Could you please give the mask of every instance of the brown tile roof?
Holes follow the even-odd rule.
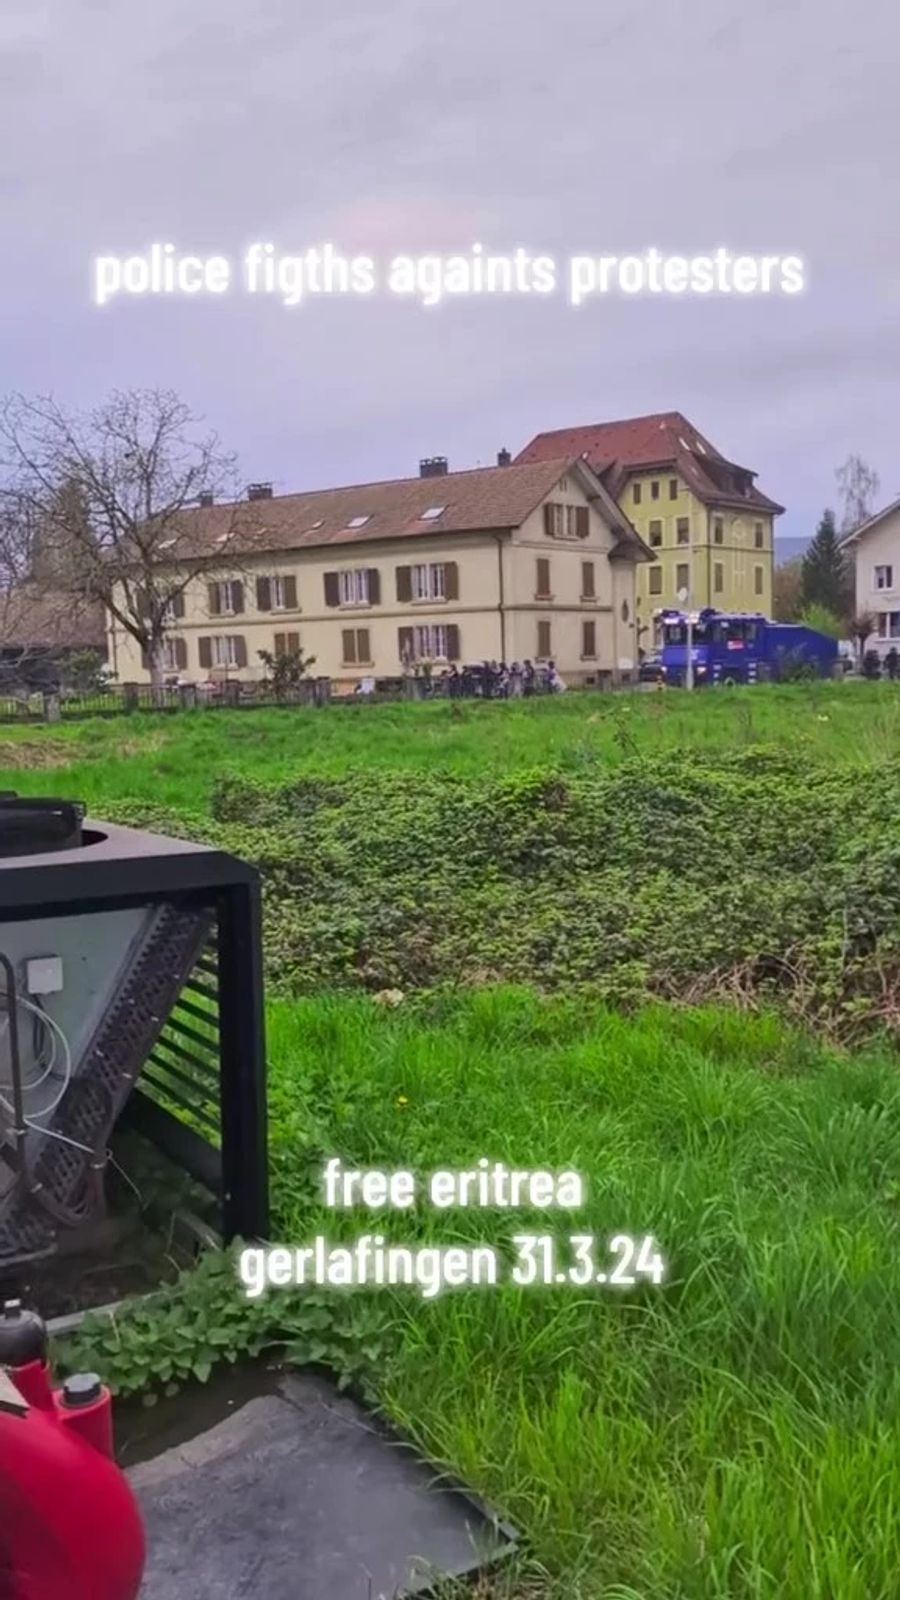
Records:
[[[767,497],[752,484],[755,474],[730,462],[678,411],[540,433],[516,456],[516,464],[534,463],[559,456],[583,456],[613,494],[618,495],[631,470],[639,468],[674,468],[700,500],[708,504],[748,505],[780,515],[784,508]],[[745,473],[751,484],[749,495],[734,489],[730,476],[735,472]]]
[[[105,651],[107,642],[104,611],[102,605],[79,599],[68,592],[45,589],[23,584],[17,589],[0,594],[0,649],[95,649]]]
[[[244,553],[365,544],[380,540],[487,530],[508,530],[520,526],[551,490],[572,461],[562,457],[516,466],[482,468],[434,477],[392,480],[283,495],[246,502],[193,508],[181,514],[181,530],[164,557],[173,561],[216,554],[218,538],[223,540],[225,551]],[[423,512],[438,505],[445,508],[440,516],[423,521]],[[348,526],[356,516],[368,518],[358,529]]]

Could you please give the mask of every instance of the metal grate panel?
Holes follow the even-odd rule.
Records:
[[[209,908],[163,905],[148,936],[136,954],[115,999],[98,1026],[83,1060],[43,1137],[43,1144],[29,1180],[22,1179],[7,1193],[0,1217],[0,1263],[51,1253],[59,1226],[76,1226],[96,1209],[100,1198],[98,1176],[106,1163],[107,1145],[114,1126],[145,1062],[160,1046],[172,1008],[199,955],[207,947],[214,914]]]

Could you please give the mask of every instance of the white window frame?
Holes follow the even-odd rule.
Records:
[[[894,589],[893,564],[883,564],[874,566],[873,573],[873,583],[876,591],[890,591]]]
[[[878,627],[877,636],[880,641],[900,641],[900,610],[878,613],[877,623]]]
[[[220,669],[237,668],[237,642],[235,636],[211,636],[211,666]]]
[[[216,614],[223,616],[232,616],[237,614],[234,605],[234,585],[238,580],[221,580],[216,584],[218,609]]]
[[[282,575],[275,575],[270,580],[271,611],[282,611],[287,609],[286,602],[285,579]]]
[[[174,672],[179,670],[176,653],[176,639],[171,637],[166,637],[163,641],[163,669],[167,672]]]
[[[412,598],[416,602],[442,600],[446,599],[445,562],[421,563],[413,565],[411,573]]]
[[[345,606],[366,605],[370,603],[369,594],[369,572],[365,567],[356,569],[343,569],[338,572],[340,604]]]
[[[448,657],[448,632],[445,624],[426,624],[415,627],[413,635],[413,647],[414,659],[418,661],[446,661]]]

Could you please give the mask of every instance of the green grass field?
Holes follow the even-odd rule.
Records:
[[[93,811],[167,817],[255,856],[266,874],[274,1224],[280,1243],[380,1231],[400,1243],[508,1245],[513,1232],[654,1235],[670,1266],[660,1287],[455,1290],[426,1302],[412,1289],[361,1295],[387,1327],[371,1376],[382,1404],[432,1459],[465,1479],[513,1518],[526,1538],[522,1561],[492,1582],[491,1595],[526,1600],[895,1600],[900,1568],[900,1250],[900,1082],[896,1038],[900,865],[900,696],[890,684],[828,684],[716,694],[582,695],[530,705],[357,707],[298,713],[205,713],[0,734],[2,786],[85,798]],[[481,1156],[520,1167],[576,1168],[587,1178],[588,1199],[577,1215],[461,1210],[336,1218],[322,1210],[314,1179],[327,1155],[380,1168],[473,1167]],[[712,1004],[693,1002],[718,961]],[[377,988],[394,982],[405,998],[379,1005]]]
[[[624,696],[582,694],[503,704],[346,705],[326,710],[206,711],[87,720],[56,728],[14,727],[0,728],[0,783],[21,789],[25,769],[31,793],[53,794],[62,781],[93,806],[137,797],[196,812],[207,803],[215,779],[228,771],[278,782],[305,772],[338,776],[376,769],[394,772],[442,769],[464,775],[579,762],[594,756],[613,763],[631,752],[653,753],[689,749],[713,754],[760,743],[848,764],[900,749],[900,695],[890,683],[826,682],[811,685],[715,693],[653,692]]]

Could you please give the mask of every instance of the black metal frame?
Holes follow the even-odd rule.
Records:
[[[155,1092],[153,1081],[155,1050],[150,1051],[121,1117],[137,1128],[219,1197],[222,1237],[265,1237],[268,1229],[267,1127],[260,878],[254,868],[224,853],[200,845],[88,820],[84,821],[84,846],[47,855],[0,859],[0,924],[156,905],[209,910],[215,927],[215,960],[201,953],[199,964],[209,981],[210,1021],[215,1017],[216,1047],[218,1073],[212,1094],[209,1065],[187,1051],[183,1083],[194,1095]],[[180,1104],[197,1124],[196,1096],[218,1102],[219,1149],[170,1107]],[[163,1059],[158,1075],[163,1085],[172,1068]],[[190,1031],[184,1021],[175,1024],[183,1034]],[[205,1090],[196,1089],[203,1071]]]

